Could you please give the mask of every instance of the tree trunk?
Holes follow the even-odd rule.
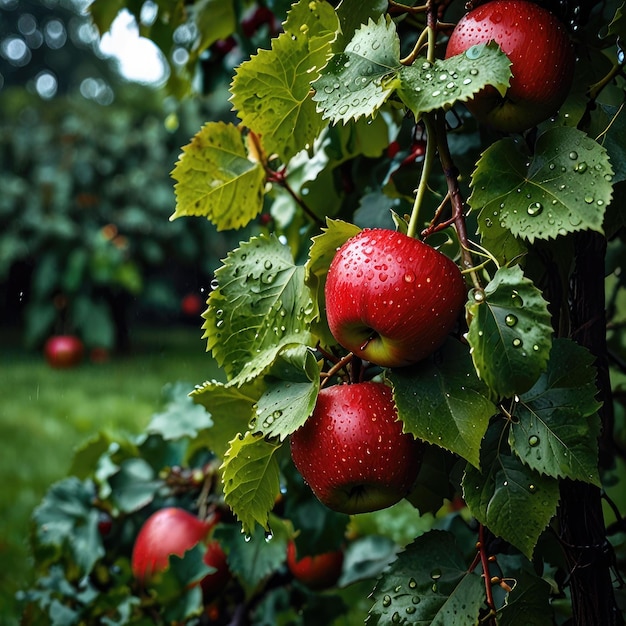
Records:
[[[578,626],[616,626],[624,623],[614,597],[610,568],[614,562],[614,553],[606,537],[600,488],[586,483],[564,480],[561,486],[561,499],[558,516],[563,547],[569,568],[568,580],[571,591],[573,614],[572,623]],[[598,398],[604,404],[599,412],[602,423],[602,430],[599,441],[600,467],[611,467],[613,460],[613,409],[607,356],[604,282],[606,239],[597,233],[586,232],[576,236],[576,260],[570,283],[570,315],[572,339],[589,350],[596,357]]]

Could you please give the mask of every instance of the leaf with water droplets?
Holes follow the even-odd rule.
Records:
[[[310,323],[314,315],[314,307],[310,291],[304,283],[305,267],[295,265],[290,249],[273,236],[262,235],[251,239],[229,253],[223,265],[215,272],[216,284],[209,297],[203,328],[208,348],[231,380],[243,384],[262,373],[271,365],[282,350],[289,346],[314,344],[314,340],[309,331]]]
[[[312,351],[304,346],[300,346],[288,350],[281,354],[268,372],[266,379],[267,388],[258,401],[253,419],[255,424],[250,426],[252,432],[262,434],[266,437],[277,437],[282,441],[304,423],[315,407],[320,385],[320,368]]]
[[[241,228],[260,213],[263,205],[265,173],[261,165],[249,159],[242,139],[241,130],[234,125],[221,122],[208,122],[202,128],[184,148],[171,176],[175,179],[176,207],[171,220],[184,216],[202,216],[207,218],[220,230]]]
[[[432,530],[419,537],[404,549],[377,582],[372,594],[374,602],[366,621],[367,626],[384,626],[396,624],[438,624],[445,625],[477,623],[484,600],[484,585],[479,574],[468,571],[468,567],[452,533],[439,530]]]
[[[433,63],[418,61],[409,66],[403,66],[399,72],[399,80],[398,95],[404,103],[414,114],[417,119],[424,113],[441,108],[449,108],[455,101],[467,101],[488,85],[493,86],[503,97],[507,90],[511,76],[510,61],[494,41],[471,47],[465,52],[445,60],[437,60]]]
[[[539,289],[524,276],[519,265],[511,268],[504,267],[499,269],[483,291],[473,290],[467,305],[467,314],[470,321],[467,339],[470,345],[473,362],[479,376],[489,387],[495,397],[508,397],[525,392],[535,383],[546,367],[552,342],[551,318],[545,301]]]
[[[313,99],[325,119],[330,119],[334,123],[355,120],[363,116],[372,116],[384,103],[393,92],[394,79],[400,67],[399,60],[400,46],[394,22],[387,15],[382,15],[377,22],[370,20],[355,32],[354,36],[343,52],[334,55],[321,73],[320,77],[313,85],[316,92]]]
[[[587,229],[602,233],[605,210],[611,201],[613,170],[605,149],[583,132],[571,127],[557,127],[548,130],[539,136],[531,155],[526,143],[510,137],[492,144],[482,155],[472,175],[472,193],[468,201],[473,210],[479,210],[479,232],[487,234],[487,220],[497,221],[514,235],[529,241],[554,239],[558,236]]]
[[[281,446],[274,442],[270,442],[261,436],[256,436],[248,432],[243,436],[237,435],[231,442],[222,465],[225,501],[242,523],[243,533],[252,534],[257,523],[265,529],[269,530],[269,512],[273,507],[280,488],[278,463],[276,455]]]
[[[190,395],[195,403],[204,406],[211,416],[213,423],[212,427],[202,431],[190,444],[189,457],[195,450],[208,449],[215,453],[218,458],[223,458],[230,446],[230,441],[239,433],[245,432],[253,415],[253,408],[265,388],[264,380],[259,378],[240,386],[227,384],[214,380],[205,382],[194,389]]]
[[[496,535],[509,542],[530,559],[539,537],[555,514],[559,498],[559,481],[551,477],[541,475],[522,463],[509,449],[502,430],[507,427],[507,422],[503,419],[491,425],[486,434],[481,451],[481,471],[468,464],[462,482],[464,498],[471,512],[478,521],[487,527]]]
[[[398,410],[399,418],[404,422],[404,430],[423,440],[455,453],[478,467],[480,443],[488,425],[489,420],[498,410],[488,397],[489,391],[486,386],[476,375],[467,348],[457,341],[449,340],[436,359],[423,361],[412,367],[390,370],[389,377],[394,389],[394,397]]]
[[[595,382],[596,372],[593,366],[593,357],[586,349],[568,339],[558,339],[554,341],[547,370],[530,390],[521,396],[519,404],[515,404],[514,417],[509,435],[509,442],[512,449],[524,463],[540,473],[559,478],[568,478],[600,485],[598,469],[598,446],[597,442],[600,426],[597,412],[601,404],[596,400],[597,388]]]
[[[331,54],[331,45],[338,31],[338,19],[330,3],[301,0],[293,5],[284,26],[285,31],[272,41],[270,50],[261,50],[237,68],[231,87],[232,101],[242,122],[260,136],[265,151],[269,154],[276,153],[284,162],[313,142],[325,124],[310,97],[311,82],[315,81]]]

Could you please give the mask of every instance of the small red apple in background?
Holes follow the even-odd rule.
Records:
[[[534,126],[554,114],[562,104],[572,84],[575,60],[573,48],[565,28],[556,17],[545,9],[528,0],[493,0],[479,6],[461,18],[450,37],[445,54],[446,58],[460,54],[475,45],[495,40],[511,62],[512,77],[509,88],[504,98],[492,87],[485,88],[466,104],[476,119],[496,130],[507,132],[520,132]]]
[[[188,317],[194,317],[199,316],[205,303],[201,296],[196,293],[188,293],[181,299],[181,312]]]
[[[344,553],[341,549],[314,555],[306,556],[300,559],[297,558],[297,551],[295,542],[290,541],[287,550],[287,566],[293,577],[313,590],[320,590],[332,587],[336,584],[341,574],[344,558]]]
[[[54,368],[71,368],[77,365],[82,361],[84,353],[84,346],[81,340],[77,337],[73,335],[57,335],[49,338],[44,345],[44,356],[49,365]]]
[[[134,577],[143,584],[148,585],[158,573],[165,571],[169,566],[169,559],[171,555],[182,557],[184,553],[202,542],[206,542],[219,518],[214,518],[208,521],[203,521],[188,511],[175,507],[167,507],[157,511],[144,522],[135,540],[131,560],[131,567]],[[209,595],[219,592],[231,578],[225,554],[217,541],[209,539],[204,557],[206,564],[217,570],[207,575],[200,583],[205,594]]]
[[[391,388],[379,382],[360,383],[332,386],[321,390],[313,413],[302,426],[291,435],[291,454],[295,466],[320,501],[335,511],[353,514],[383,509],[396,503],[408,494],[421,466],[423,443],[402,431],[402,424],[398,419]]]
[[[359,357],[384,367],[405,366],[425,358],[440,346],[454,326],[466,302],[466,287],[459,268],[452,260],[440,252],[418,240],[388,229],[366,229],[350,239],[338,250],[329,268],[325,289],[327,319],[332,334],[341,345]]]

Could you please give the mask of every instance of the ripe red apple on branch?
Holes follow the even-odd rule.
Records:
[[[331,509],[348,514],[360,513],[382,509],[393,505],[407,495],[414,483],[421,465],[424,444],[402,430],[402,423],[398,418],[391,388],[380,382],[364,382],[354,384],[336,385],[320,390],[313,413],[302,426],[291,435],[291,454],[295,466],[320,501]]]
[[[534,126],[554,114],[563,103],[572,84],[575,58],[573,48],[565,28],[549,11],[528,0],[493,0],[479,6],[461,18],[451,35],[447,45],[446,58],[463,53],[473,46],[494,40],[511,61],[512,80],[504,98],[492,87],[487,87],[465,104],[477,120],[496,130],[504,132],[520,132]]]
[[[290,541],[288,545],[287,554],[287,566],[294,578],[314,590],[323,590],[334,586],[337,582],[341,574],[344,558],[344,553],[341,549],[298,558],[297,553],[297,549],[294,541]]]
[[[325,289],[326,311],[329,327],[336,340],[345,348],[361,358],[384,367],[405,366],[425,358],[439,347],[453,328],[464,306],[466,299],[466,287],[459,268],[450,258],[419,240],[388,229],[366,229],[350,239],[338,250],[330,266]]]
[[[188,511],[177,507],[166,507],[155,512],[144,522],[135,540],[131,560],[131,569],[136,579],[144,585],[149,585],[156,575],[165,571],[169,566],[170,555],[182,557],[184,553],[202,542],[208,543],[204,558],[204,562],[216,571],[206,575],[200,583],[205,596],[219,593],[231,577],[226,556],[218,542],[209,538],[211,532],[218,520],[217,517],[208,521],[203,521]]]

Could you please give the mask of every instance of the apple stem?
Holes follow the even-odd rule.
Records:
[[[421,175],[418,187],[416,191],[415,197],[407,232],[407,236],[415,238],[418,230],[420,209],[422,205],[424,197],[428,187],[428,179],[431,172],[436,151],[436,145],[434,132],[434,128],[431,117],[427,114],[423,119],[426,132],[426,147]]]
[[[323,379],[320,386],[323,387],[327,382],[331,378],[351,362],[354,357],[353,352],[350,352],[336,363],[326,372],[322,372],[321,375]]]

